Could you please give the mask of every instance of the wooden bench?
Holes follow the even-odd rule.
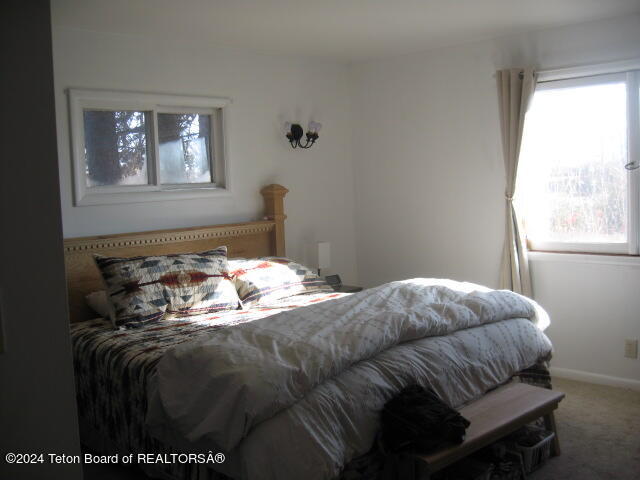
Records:
[[[558,404],[564,397],[564,393],[520,383],[514,383],[499,388],[489,393],[480,399],[462,408],[459,412],[471,422],[463,443],[428,454],[416,456],[415,478],[420,478],[437,471],[463,458],[513,432],[526,424],[543,416],[547,430],[554,431],[555,435],[551,448],[551,456],[560,455],[560,449],[553,411],[557,408]]]

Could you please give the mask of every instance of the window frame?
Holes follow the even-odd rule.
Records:
[[[83,206],[188,199],[216,196],[231,196],[231,171],[228,152],[228,122],[230,99],[223,97],[210,97],[83,89],[68,89],[74,194],[74,206]],[[150,113],[149,118],[151,136],[147,140],[147,167],[148,185],[106,186],[87,187],[84,126],[84,113],[86,109],[97,110],[132,110]],[[160,184],[159,145],[157,123],[157,115],[163,113],[194,113],[211,115],[211,150],[210,155],[212,183],[174,184]]]
[[[625,82],[627,93],[627,161],[640,165],[640,59],[628,61],[544,71],[538,73],[536,91],[552,88],[552,84],[570,86],[604,84],[622,80]],[[640,169],[627,170],[627,200],[628,204],[627,221],[627,241],[618,243],[604,242],[599,243],[585,242],[563,242],[526,239],[528,249],[535,252],[574,253],[638,256],[640,252]]]

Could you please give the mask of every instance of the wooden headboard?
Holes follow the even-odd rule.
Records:
[[[98,253],[103,255],[125,257],[157,255],[203,251],[223,245],[228,246],[228,257],[255,257],[272,255],[285,256],[284,223],[285,218],[283,200],[288,190],[281,185],[271,184],[260,190],[265,202],[265,220],[260,221],[166,230],[64,239],[65,261],[70,313],[70,319],[72,323],[86,320],[97,317],[86,304],[85,296],[91,292],[105,288],[99,271],[91,254]]]

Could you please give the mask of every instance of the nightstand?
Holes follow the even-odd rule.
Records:
[[[333,286],[334,291],[342,293],[352,293],[359,292],[363,290],[363,287],[350,285],[341,285],[339,286]]]

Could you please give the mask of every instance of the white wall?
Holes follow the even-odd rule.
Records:
[[[623,357],[624,338],[640,338],[640,264],[618,260],[616,264],[591,263],[595,258],[582,262],[572,260],[570,256],[563,260],[558,260],[549,255],[540,255],[532,264],[535,297],[550,313],[553,322],[548,332],[556,350],[552,364],[560,375],[581,379],[640,388],[640,361]],[[610,379],[580,375],[580,372],[615,377]]]
[[[291,190],[285,200],[287,254],[293,258],[305,261],[305,245],[320,240],[331,241],[332,269],[350,283],[357,280],[355,246],[353,176],[350,143],[350,119],[349,72],[344,64],[253,54],[203,45],[190,45],[175,39],[160,42],[139,36],[116,35],[61,28],[56,28],[56,10],[53,4],[55,85],[58,128],[59,159],[64,235],[70,237],[253,220],[261,216],[263,207],[259,189],[268,183],[280,183]],[[71,162],[69,148],[68,111],[65,89],[70,87],[89,88],[230,97],[229,158],[232,164],[235,195],[229,199],[201,199],[105,206],[73,207]],[[285,138],[282,126],[285,121],[298,120],[305,125],[311,116],[324,124],[318,143],[310,150],[292,150]]]
[[[359,275],[366,286],[413,276],[451,277],[497,286],[504,228],[504,179],[494,72],[499,68],[532,64],[546,68],[640,57],[640,15],[549,30],[355,65],[352,69],[354,167],[356,172],[356,202]],[[539,262],[532,262],[536,299],[551,312],[553,322],[548,332],[556,348],[554,366],[640,381],[640,361],[623,358],[623,342],[626,337],[640,338],[640,267]]]

